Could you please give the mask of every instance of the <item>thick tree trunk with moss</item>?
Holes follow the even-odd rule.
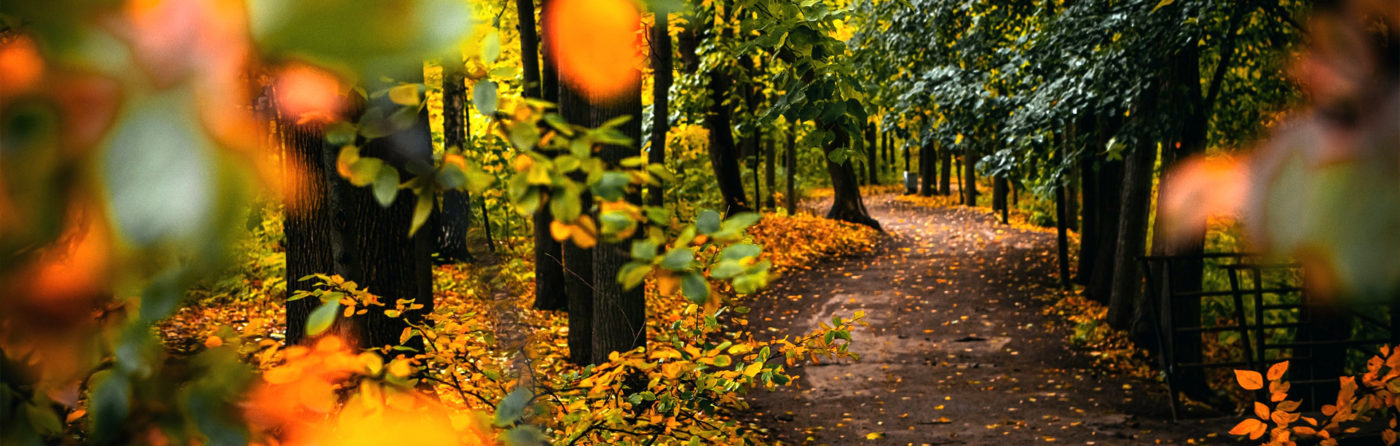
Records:
[[[849,144],[849,136],[844,129],[838,127],[834,129],[835,139],[825,147],[827,170],[830,176],[834,193],[832,205],[827,214],[827,218],[851,222],[868,226],[881,231],[880,223],[870,216],[863,203],[853,164],[849,159],[843,163],[836,163],[830,159],[830,153]]]

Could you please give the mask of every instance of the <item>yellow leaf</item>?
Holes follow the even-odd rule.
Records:
[[[761,371],[762,367],[762,363],[755,362],[746,367],[745,368],[743,374],[746,376],[751,378],[755,376]]]
[[[550,232],[553,238],[557,241],[563,241],[568,239],[570,234],[572,225],[570,225],[556,220],[551,222],[550,227]]]
[[[389,90],[388,96],[393,103],[405,106],[416,106],[419,104],[418,87],[416,84],[406,84],[394,87]]]
[[[1242,387],[1247,390],[1258,390],[1262,388],[1264,383],[1262,375],[1257,372],[1249,370],[1234,370],[1237,380]]]
[[[865,438],[868,440],[885,439],[886,437],[885,433],[881,432],[872,432],[865,435]]]
[[[1289,361],[1284,361],[1273,365],[1273,366],[1268,369],[1267,375],[1267,379],[1271,381],[1281,379],[1289,367]]]

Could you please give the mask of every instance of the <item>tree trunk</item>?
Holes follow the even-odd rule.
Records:
[[[1100,229],[1098,182],[1099,174],[1095,168],[1093,158],[1085,157],[1079,161],[1079,172],[1083,204],[1080,208],[1082,224],[1080,235],[1080,244],[1078,264],[1075,276],[1075,282],[1081,285],[1088,285],[1098,249],[1097,242],[1101,237]]]
[[[879,156],[874,123],[867,123],[865,127],[865,136],[868,164],[868,184],[879,184],[878,171],[878,160]]]
[[[469,230],[470,204],[469,193],[462,191],[448,191],[442,195],[441,211],[434,226],[439,232],[438,243],[438,253],[440,261],[451,262],[472,260],[467,245],[466,234]],[[466,109],[467,93],[464,61],[459,57],[447,57],[443,64],[443,117],[444,147],[466,150]]]
[[[1153,174],[1152,170],[1156,160],[1156,141],[1149,139],[1138,144],[1125,160],[1125,175],[1123,185],[1123,199],[1118,227],[1118,241],[1114,255],[1113,278],[1110,290],[1108,321],[1114,327],[1126,330],[1131,329],[1141,294],[1142,278],[1139,266],[1139,257],[1143,255],[1147,233]],[[1153,109],[1150,105],[1154,98],[1149,98],[1148,110]],[[1139,116],[1152,116],[1150,111]]]
[[[942,162],[942,168],[939,174],[939,194],[947,196],[951,194],[951,179],[953,168],[953,155],[952,150],[948,148],[944,148],[941,152]]]
[[[936,175],[934,166],[936,162],[936,157],[938,152],[934,143],[929,143],[920,149],[919,158],[919,169],[918,173],[919,183],[919,191],[921,196],[931,196],[935,193],[933,181]]]
[[[993,177],[993,197],[992,204],[993,210],[1001,213],[1001,219],[1003,224],[1009,224],[1008,205],[1009,184],[1004,174],[999,174]]]
[[[668,12],[661,8],[656,8],[654,24],[651,29],[652,65],[654,76],[652,128],[648,158],[650,164],[664,165],[667,133],[669,129],[669,89],[672,83],[672,49],[671,40],[668,30]],[[648,190],[647,204],[654,206],[662,206],[664,185],[655,185]]]
[[[625,290],[618,278],[618,271],[631,260],[630,249],[632,241],[646,231],[638,230],[632,238],[615,241],[602,240],[593,250],[593,312],[591,362],[595,364],[606,362],[610,353],[627,351],[646,345],[646,331],[644,285]],[[604,103],[593,101],[590,126],[597,126],[620,116],[640,117],[642,113],[640,85],[636,85],[623,96]],[[623,147],[613,145],[603,147],[598,156],[611,167],[617,168],[622,159],[641,155],[637,146]],[[621,131],[635,142],[641,140],[641,119],[632,119],[620,127]],[[638,192],[629,192],[624,198],[631,204],[641,204],[641,198]]]
[[[568,302],[569,324],[568,344],[570,362],[577,364],[591,364],[593,357],[592,352],[594,313],[594,256],[593,249],[581,248],[571,241],[562,242],[564,287]],[[581,93],[572,89],[567,82],[558,82],[559,112],[567,122],[587,126],[591,125],[591,104]],[[587,213],[593,206],[591,194],[585,189],[580,195],[580,205]],[[576,171],[573,178],[577,181],[583,181],[582,177]]]
[[[548,31],[538,35],[539,39],[541,66],[540,73],[540,77],[542,97],[545,101],[558,104],[560,101],[560,86],[558,80],[558,73],[551,53],[548,45],[543,42],[544,38],[548,38]],[[551,7],[553,0],[540,0],[540,16],[544,17],[546,13]]]
[[[539,40],[536,32],[534,0],[515,0],[519,19],[518,24],[518,31],[520,38],[523,77],[522,96],[529,98],[541,98],[542,86],[540,75],[541,74],[539,58]]]
[[[406,312],[399,318],[392,318],[372,309],[364,315],[354,318],[359,330],[360,347],[373,348],[399,344],[399,339],[408,322],[424,323],[426,314],[433,312],[432,274],[430,253],[432,249],[431,231],[426,229],[409,236],[417,197],[412,191],[402,188],[389,208],[380,207],[369,188],[353,187],[345,179],[337,177],[332,184],[336,228],[339,232],[340,252],[335,252],[336,272],[379,297],[386,307],[393,308],[398,301],[407,299],[424,308]],[[365,156],[379,158],[400,171],[405,181],[413,179],[409,172],[428,169],[431,164],[433,148],[426,109],[421,109],[413,126],[388,136],[364,142],[360,152]],[[376,107],[392,109],[396,107],[386,96],[372,100]],[[333,163],[335,156],[327,153],[327,161]]]
[[[1108,304],[1113,281],[1114,268],[1119,237],[1119,223],[1123,199],[1124,161],[1104,161],[1100,167],[1098,182],[1100,184],[1097,214],[1099,236],[1096,238],[1094,259],[1090,271],[1090,283],[1086,289],[1086,295],[1102,303]]]
[[[976,207],[978,192],[976,186],[976,173],[975,166],[980,159],[980,155],[974,153],[970,150],[968,150],[963,163],[963,174],[961,178],[963,191],[963,200],[965,205],[972,207]]]
[[[732,86],[731,79],[722,67],[716,67],[709,72],[710,102],[705,122],[706,126],[709,131],[709,159],[714,170],[720,191],[726,206],[725,214],[730,215],[751,210],[746,198],[739,166],[739,155],[731,129],[731,111],[724,103],[728,91]]]
[[[775,140],[778,135],[772,134],[765,142],[764,152],[766,157],[765,180],[768,185],[769,192],[766,196],[766,206],[770,209],[776,209],[775,196],[777,194],[776,173],[775,159],[777,155],[776,154]]]
[[[313,282],[299,280],[307,275],[331,272],[334,266],[331,242],[333,230],[330,197],[328,187],[336,172],[322,160],[331,149],[326,142],[322,126],[314,122],[302,124],[284,120],[279,122],[284,148],[283,158],[285,193],[284,200],[285,216],[283,224],[286,259],[285,263],[287,295],[313,289]],[[309,315],[320,304],[315,298],[286,301],[286,326],[285,341],[287,345],[298,344],[304,336]]]
[[[1067,228],[1066,220],[1070,214],[1067,212],[1066,203],[1066,192],[1064,186],[1059,186],[1054,188],[1056,203],[1057,258],[1058,262],[1061,286],[1064,290],[1068,291],[1072,290],[1068,251]]]
[[[797,169],[796,148],[796,123],[790,123],[788,133],[785,167],[787,192],[785,199],[788,213],[791,215],[796,214],[796,199],[795,174]]]
[[[834,131],[835,137],[833,141],[825,147],[827,169],[831,179],[834,193],[832,205],[825,218],[840,220],[865,225],[881,231],[880,224],[870,216],[863,203],[857,181],[853,164],[849,159],[844,163],[836,163],[830,159],[830,153],[849,143],[849,136],[844,128],[836,127]]]

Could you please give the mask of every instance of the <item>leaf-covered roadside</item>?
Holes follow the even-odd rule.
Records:
[[[422,338],[426,354],[376,362],[340,346],[281,347],[281,289],[262,286],[238,296],[223,284],[270,283],[282,270],[265,259],[276,256],[279,233],[265,223],[247,245],[245,263],[226,278],[192,293],[195,301],[159,326],[168,348],[178,351],[235,350],[263,374],[262,386],[285,386],[311,379],[297,386],[334,389],[340,397],[327,404],[325,391],[283,392],[281,398],[252,399],[253,413],[285,414],[277,421],[308,417],[322,420],[322,427],[385,420],[363,416],[367,402],[381,395],[403,394],[381,400],[422,399],[413,388],[432,388],[438,403],[403,405],[414,413],[433,413],[423,419],[447,419],[458,434],[493,439],[497,430],[508,445],[539,432],[555,443],[645,443],[657,435],[672,443],[713,444],[717,441],[754,444],[766,441],[759,427],[730,418],[733,411],[746,407],[743,394],[754,388],[787,385],[794,377],[787,369],[794,363],[856,356],[847,350],[853,328],[864,315],[827,321],[829,329],[756,343],[745,327],[747,309],[726,284],[718,290],[722,297],[696,306],[677,292],[663,298],[654,286],[647,286],[649,350],[615,354],[604,364],[583,368],[567,362],[567,314],[531,309],[534,278],[528,243],[520,243],[491,263],[442,265],[434,270],[436,309],[425,322],[404,333],[405,338]],[[763,254],[777,275],[837,256],[851,255],[871,249],[879,234],[867,227],[805,215],[768,214],[748,230],[747,243],[791,247]],[[294,377],[295,370],[314,370],[305,361],[349,361],[350,365],[330,368],[337,374]],[[362,292],[326,276],[326,293],[362,303]],[[286,438],[284,432],[268,429],[263,439]],[[366,311],[367,307],[344,305],[345,311]],[[509,333],[507,325],[522,329],[523,333]],[[276,221],[278,214],[270,211],[266,221]],[[502,321],[501,314],[514,314],[512,321]]]

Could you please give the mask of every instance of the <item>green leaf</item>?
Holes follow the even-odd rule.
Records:
[[[761,254],[762,248],[757,245],[745,243],[732,245],[723,249],[720,254],[720,260],[738,260],[749,257],[754,257]]]
[[[499,57],[501,53],[501,39],[498,32],[490,32],[485,38],[482,44],[481,55],[482,62],[487,65],[493,64]]]
[[[669,270],[676,271],[681,271],[687,269],[694,258],[694,254],[690,247],[680,247],[668,251],[663,257],[661,261],[661,266]]]
[[[608,211],[600,214],[598,219],[601,226],[601,232],[606,235],[614,235],[624,233],[635,227],[636,224],[627,213],[620,211]]]
[[[503,433],[502,437],[506,446],[538,446],[548,444],[548,439],[537,427],[529,425],[522,425],[510,429]]]
[[[687,272],[681,275],[681,286],[683,294],[692,302],[698,304],[702,304],[708,300],[709,296],[709,287],[703,276],[695,272]]]
[[[391,166],[383,166],[378,173],[373,183],[373,194],[380,205],[387,208],[391,205],[397,194],[399,186],[400,178],[398,170]]]
[[[696,229],[703,234],[710,234],[720,230],[720,214],[712,210],[706,209],[701,212],[697,217],[696,222]]]
[[[378,158],[368,157],[361,157],[353,162],[349,168],[350,175],[347,179],[350,183],[358,187],[362,187],[367,186],[374,182],[379,175],[381,168],[384,167],[384,162]]]
[[[481,114],[490,117],[496,112],[498,102],[497,91],[497,86],[494,81],[486,80],[477,83],[473,89],[473,104]]]
[[[497,405],[495,415],[495,424],[498,426],[508,426],[516,423],[521,420],[530,402],[533,398],[533,394],[525,387],[517,387],[509,394]]]
[[[633,259],[645,261],[650,261],[656,256],[657,244],[649,240],[637,240],[632,243],[630,253]]]
[[[600,180],[591,187],[593,194],[605,200],[614,201],[622,199],[631,180],[631,178],[628,174],[612,171],[603,173]]]
[[[306,331],[306,336],[315,336],[321,334],[331,326],[339,312],[340,306],[339,300],[335,299],[324,303],[312,311],[307,320]]]
[[[580,194],[574,187],[566,187],[556,190],[554,197],[550,197],[550,210],[555,220],[566,222],[571,222],[576,220],[582,212]]]
[[[767,286],[767,272],[760,272],[758,273],[741,275],[735,278],[732,283],[737,294],[750,294],[760,290]]]
[[[710,269],[710,277],[723,280],[732,278],[746,272],[748,268],[737,261],[731,260],[725,260],[720,262]]]
[[[651,270],[650,264],[635,262],[629,262],[619,269],[617,280],[626,289],[632,289],[641,284],[645,279]]]
[[[409,235],[411,236],[426,222],[432,211],[434,203],[434,197],[430,192],[424,191],[419,191],[417,200],[411,224]]]
[[[737,214],[725,220],[721,229],[723,231],[741,231],[747,228],[757,222],[762,218],[761,214],[749,212]]]
[[[26,414],[30,422],[31,426],[35,428],[35,431],[44,436],[49,437],[55,436],[62,433],[62,425],[56,413],[52,410],[32,404],[25,404]]]

